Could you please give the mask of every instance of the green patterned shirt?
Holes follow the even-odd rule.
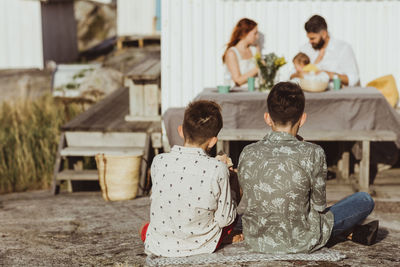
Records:
[[[321,147],[311,143],[300,141],[288,133],[282,132],[270,132],[259,142],[246,146],[240,156],[238,169],[239,173],[239,181],[243,191],[243,200],[246,208],[242,218],[245,241],[252,251],[283,254],[292,253],[305,253],[314,251],[324,246],[330,237],[334,221],[332,212],[324,212],[326,205],[326,178],[327,170],[325,154]]]

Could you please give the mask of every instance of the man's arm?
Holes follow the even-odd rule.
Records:
[[[326,206],[326,182],[327,172],[326,157],[324,152],[322,148],[318,147],[315,151],[313,168],[314,168],[313,174],[311,180],[311,207],[315,210],[321,212],[325,210]]]
[[[352,49],[350,45],[346,44],[343,48],[342,50],[342,54],[340,56],[340,72],[342,73],[337,73],[325,71],[329,76],[330,80],[332,80],[334,75],[337,74],[340,79],[342,84],[348,86],[352,86],[359,85],[359,73],[357,63]]]

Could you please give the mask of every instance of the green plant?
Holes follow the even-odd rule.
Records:
[[[285,58],[283,57],[279,57],[274,53],[270,53],[262,57],[258,52],[255,57],[257,65],[258,65],[260,71],[259,72],[261,77],[260,78],[260,91],[262,91],[271,90],[274,84],[274,80],[277,72],[279,68],[286,64]]]
[[[60,126],[65,123],[67,117],[73,117],[83,110],[80,106],[73,104],[65,107],[56,103],[50,95],[46,95],[34,101],[28,100],[12,103],[3,103],[0,110],[0,193],[13,192],[48,188],[51,182],[54,165],[60,134]]]

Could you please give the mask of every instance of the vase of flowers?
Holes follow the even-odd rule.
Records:
[[[283,57],[279,57],[274,53],[270,53],[266,55],[262,56],[258,53],[257,53],[255,57],[256,62],[259,68],[259,76],[260,80],[259,85],[259,89],[260,91],[264,91],[271,90],[274,84],[275,77],[279,68],[286,64],[285,58]]]

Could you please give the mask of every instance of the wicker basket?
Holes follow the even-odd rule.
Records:
[[[107,201],[115,201],[132,199],[136,197],[138,189],[141,159],[141,155],[127,156],[115,156],[111,155],[97,154],[96,159],[97,167],[99,175],[99,180],[103,198]]]

